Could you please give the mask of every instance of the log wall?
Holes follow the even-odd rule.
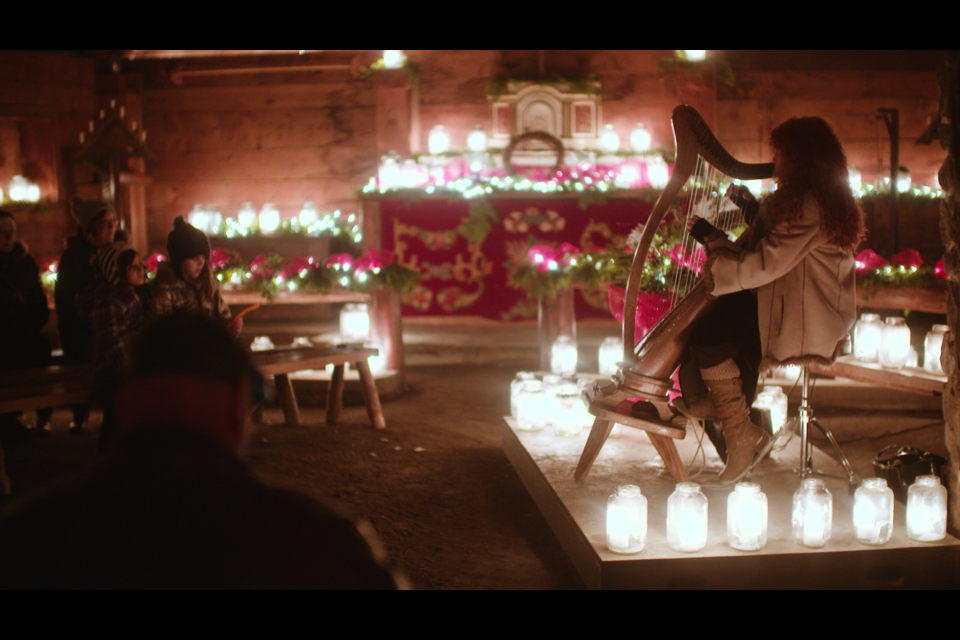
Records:
[[[441,123],[449,130],[453,149],[464,149],[467,133],[476,124],[490,125],[487,86],[489,79],[534,77],[540,72],[567,77],[597,76],[602,86],[601,121],[618,127],[624,147],[635,123],[645,122],[654,136],[654,145],[673,149],[669,115],[683,96],[698,95],[723,144],[745,161],[768,161],[771,153],[765,141],[772,127],[791,116],[816,114],[830,121],[838,132],[852,164],[859,167],[866,181],[889,173],[889,142],[884,124],[875,117],[879,107],[900,109],[900,158],[919,184],[929,184],[946,153],[936,145],[914,145],[938,107],[937,69],[864,71],[821,60],[817,69],[758,70],[734,56],[735,86],[710,88],[713,78],[660,74],[658,63],[673,51],[601,51],[427,50],[406,52],[420,66],[417,103],[409,112],[420,117],[411,147],[426,150],[430,128]],[[146,189],[149,250],[162,250],[173,219],[198,203],[217,205],[225,216],[233,216],[243,202],[276,204],[284,218],[294,215],[306,200],[315,202],[321,210],[356,210],[356,193],[376,171],[378,157],[387,150],[378,147],[378,112],[385,108],[378,100],[377,83],[345,70],[287,73],[177,75],[184,63],[176,60],[134,60],[125,62],[124,71],[143,74],[142,111],[148,146],[157,156],[145,169],[153,181]],[[59,149],[59,202],[21,222],[22,234],[43,254],[58,253],[73,224],[64,206],[75,182],[83,182],[63,159],[79,147],[78,133],[95,111],[97,70],[92,59],[76,55],[30,52],[0,52],[0,118],[29,115],[50,119]],[[233,56],[229,60],[189,61],[188,67],[234,67],[245,64]],[[252,65],[278,65],[277,57],[246,62]]]
[[[62,253],[65,237],[75,232],[76,224],[69,212],[68,199],[73,192],[78,170],[71,163],[72,156],[80,147],[79,134],[96,111],[94,59],[58,53],[14,51],[0,51],[0,119],[13,123],[20,129],[22,157],[2,157],[0,163],[5,167],[36,161],[53,182],[42,185],[45,205],[31,208],[7,206],[18,222],[19,236],[38,257],[54,257]],[[8,187],[6,183],[0,185],[6,195]],[[55,194],[56,200],[49,201],[50,194]],[[29,140],[31,133],[36,141]]]

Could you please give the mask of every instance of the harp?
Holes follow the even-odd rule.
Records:
[[[576,480],[585,479],[615,423],[645,430],[666,466],[677,481],[687,481],[687,474],[673,440],[685,438],[688,419],[677,417],[670,404],[669,393],[673,386],[672,377],[679,367],[685,346],[698,322],[715,304],[716,300],[707,296],[702,282],[676,282],[673,291],[686,291],[636,347],[634,314],[638,304],[641,278],[655,234],[668,211],[675,207],[687,181],[693,178],[693,186],[685,196],[687,211],[706,211],[712,198],[718,202],[721,181],[766,179],[773,175],[773,163],[750,164],[737,161],[721,145],[700,115],[691,107],[682,104],[673,111],[672,119],[676,148],[676,159],[671,177],[651,213],[637,246],[628,279],[624,307],[623,339],[624,343],[623,361],[610,381],[597,384],[583,391],[582,400],[595,420],[575,472]],[[693,247],[692,239],[684,238],[680,246]],[[734,216],[727,226],[738,224]]]

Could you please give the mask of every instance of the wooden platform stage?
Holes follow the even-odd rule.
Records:
[[[811,550],[794,543],[791,532],[792,495],[799,486],[799,476],[793,471],[799,460],[799,437],[792,438],[781,451],[775,451],[752,476],[769,498],[768,544],[761,552],[737,552],[726,543],[726,500],[732,488],[710,488],[723,465],[705,438],[706,466],[698,479],[709,501],[709,534],[707,546],[693,555],[671,551],[666,541],[666,502],[676,485],[643,432],[626,428],[619,438],[608,440],[585,481],[574,481],[573,474],[588,432],[569,438],[557,436],[549,428],[538,432],[519,432],[512,417],[506,417],[503,432],[504,452],[589,589],[753,589],[960,588],[960,541],[949,536],[940,543],[917,543],[906,538],[904,505],[896,503],[894,536],[885,547],[875,548],[856,543],[852,523],[853,498],[841,467],[820,451],[813,453],[816,470],[838,477],[824,479],[834,501],[832,538],[822,550]],[[605,517],[607,497],[622,484],[637,484],[648,501],[648,540],[645,550],[633,556],[611,553],[605,546]],[[676,443],[692,477],[700,466],[700,458],[690,466],[697,448],[698,431],[689,430],[686,439]]]

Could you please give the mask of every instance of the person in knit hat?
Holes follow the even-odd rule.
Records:
[[[70,202],[72,214],[78,225],[76,234],[67,238],[66,248],[59,261],[54,297],[59,338],[66,364],[90,364],[93,359],[93,333],[88,320],[77,307],[77,296],[93,290],[98,280],[98,272],[91,262],[98,249],[113,240],[117,229],[117,219],[111,208],[103,202],[83,200],[74,196]],[[90,411],[90,403],[73,404],[73,420],[70,433],[80,434]]]
[[[145,304],[146,316],[150,319],[162,317],[179,310],[193,311],[208,317],[221,320],[234,335],[239,335],[242,325],[242,318],[231,319],[231,312],[221,296],[209,262],[211,244],[204,233],[184,220],[180,215],[174,220],[173,229],[167,238],[167,250],[170,260],[159,264],[156,275],[146,287]]]
[[[38,266],[23,243],[18,241],[16,221],[12,214],[0,210],[0,337],[0,371],[12,371],[48,366],[51,356],[51,345],[42,332],[50,316],[47,298],[40,281]],[[7,433],[14,435],[24,434],[26,428],[19,420],[16,413],[0,414],[0,435]],[[44,434],[48,431],[52,408],[37,409],[37,433]]]
[[[97,386],[97,398],[103,409],[103,418],[100,428],[98,444],[101,452],[111,443],[116,434],[116,422],[113,401],[128,343],[140,328],[142,320],[142,305],[137,291],[144,283],[144,268],[138,252],[124,240],[103,244],[94,256],[92,262],[100,277],[100,284],[93,290],[80,296],[78,302],[81,310],[88,319],[93,332],[93,357]]]

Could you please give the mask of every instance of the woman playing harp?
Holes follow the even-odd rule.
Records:
[[[749,407],[756,389],[758,373],[780,365],[832,364],[839,353],[839,346],[856,320],[854,252],[865,234],[863,214],[849,187],[846,159],[838,138],[826,122],[816,117],[790,118],[771,132],[777,190],[762,200],[757,217],[737,246],[694,215],[688,222],[691,233],[702,242],[709,256],[702,272],[707,293],[721,298],[694,330],[684,354],[680,380],[684,396],[674,403],[687,417],[719,419],[727,449],[727,463],[720,475],[720,482],[733,482],[743,474],[770,436],[750,421]]]

